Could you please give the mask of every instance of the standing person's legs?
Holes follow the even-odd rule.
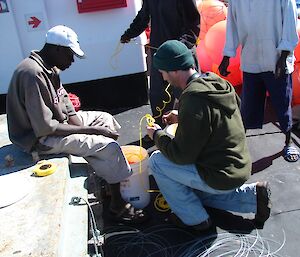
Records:
[[[256,74],[243,72],[243,82],[241,102],[241,113],[245,129],[251,129],[262,128],[264,119],[265,102],[266,96],[266,88],[264,82],[261,78],[261,73]]]
[[[293,162],[299,160],[299,151],[292,144],[291,136],[292,124],[292,110],[291,106],[292,94],[292,78],[290,74],[285,74],[283,77],[276,79],[273,73],[269,72],[264,75],[265,83],[270,93],[271,102],[274,109],[277,115],[278,120],[282,131],[285,135],[286,139],[285,138],[284,157],[287,161]]]
[[[165,90],[168,84],[168,83],[164,81],[161,74],[157,69],[153,68],[151,69],[150,84],[150,103],[152,112],[152,116],[158,118],[155,118],[157,125],[158,123],[161,127],[163,125],[161,117],[163,113],[172,109],[174,104],[174,100],[173,91],[172,87],[169,87],[168,91],[170,95],[167,94]]]
[[[194,59],[195,65],[196,70],[199,72],[199,63],[197,55],[197,47],[195,46],[194,45],[191,49],[192,54]]]
[[[217,190],[210,187],[203,181],[199,175],[195,165],[178,165],[165,158],[161,152],[157,151],[151,155],[149,164],[159,188],[174,213],[187,225],[193,226],[201,223],[209,218],[207,213],[202,204],[220,209],[244,213],[256,213],[257,208],[256,193],[256,183],[246,184],[241,187],[234,190]],[[199,192],[194,191],[199,189]]]
[[[292,90],[292,86],[291,75],[285,74],[283,77],[276,79],[274,73],[270,72],[263,73],[264,82],[267,87],[269,94],[270,92],[270,97],[272,105],[276,113],[282,132],[285,133],[291,130],[292,126],[292,112],[291,108]]]

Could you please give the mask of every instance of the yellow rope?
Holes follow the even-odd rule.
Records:
[[[163,104],[162,108],[158,107],[158,105],[155,109],[160,113],[152,118],[154,118],[154,119],[158,118],[162,116],[162,112],[165,108],[167,104],[171,102],[172,98],[171,99],[171,95],[168,91],[168,90],[171,85],[169,84],[168,84],[165,90],[166,93],[169,98],[167,101],[163,100]]]
[[[168,90],[170,86],[170,84],[168,84],[165,90],[166,93],[169,98],[167,101],[163,100],[163,104],[162,108],[161,108],[157,106],[156,109],[159,113],[159,114],[153,117],[149,114],[144,115],[140,120],[139,127],[139,134],[140,150],[141,151],[142,147],[142,122],[145,118],[148,126],[153,126],[155,119],[161,117],[162,113],[162,112],[165,108],[167,104],[171,102],[171,95]],[[154,201],[154,206],[157,210],[161,212],[165,212],[169,210],[170,208],[166,201],[161,193],[159,193],[156,197]],[[140,174],[142,172],[141,161],[140,162],[139,166],[139,170]],[[161,192],[158,190],[147,190],[147,192]],[[140,152],[140,153],[141,156],[141,152]]]
[[[165,90],[166,93],[169,99],[165,101],[164,99],[163,101],[163,105],[160,109],[157,105],[156,110],[160,113],[154,117],[153,117],[149,114],[144,115],[140,120],[139,125],[139,138],[140,152],[138,157],[140,161],[139,162],[139,172],[141,175],[142,171],[142,123],[144,119],[146,119],[147,125],[152,127],[155,122],[155,119],[160,117],[162,116],[162,112],[165,108],[167,104],[171,102],[172,98],[170,93],[168,91],[170,84],[168,84]],[[165,212],[169,210],[170,209],[167,203],[163,197],[161,193],[159,193],[156,197],[154,202],[154,206],[158,211]],[[122,50],[124,45],[119,41],[115,50],[110,60],[111,67],[116,70],[116,65],[112,64],[114,59],[116,64],[117,62],[117,58]],[[155,47],[153,47],[149,45],[144,45],[134,41],[136,40],[132,40],[129,42],[139,45],[152,49],[158,49]],[[154,193],[160,192],[159,190],[145,190],[150,193]],[[131,155],[132,156],[136,154],[129,155],[129,159]],[[143,184],[143,182],[141,179],[141,183]]]
[[[141,154],[142,148],[142,123],[145,118],[148,126],[153,126],[155,120],[150,114],[146,114],[140,119],[139,126],[139,134],[140,152],[140,156],[142,156],[142,152]],[[161,212],[165,212],[169,210],[170,208],[167,203],[163,197],[161,193],[159,193],[156,197],[154,201],[154,206],[157,210]],[[156,193],[161,191],[158,190],[147,190],[147,192],[152,193]],[[142,165],[140,160],[139,165],[139,172],[141,175],[142,171]],[[165,108],[163,107],[161,110],[162,110]]]
[[[200,41],[200,37],[197,37],[197,39],[195,45],[198,46],[201,40]]]
[[[157,210],[161,212],[167,212],[170,208],[168,204],[161,193],[159,193],[156,197],[154,201],[154,206],[156,209]]]

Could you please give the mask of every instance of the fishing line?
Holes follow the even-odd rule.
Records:
[[[158,48],[159,47],[154,47],[148,44],[144,44],[137,42],[136,41],[137,38],[135,38],[129,41],[129,43],[132,43],[137,45],[144,46],[146,48],[157,50]]]
[[[130,256],[130,251],[135,251],[135,256],[139,256],[143,257],[148,256],[148,257],[153,256],[158,256],[156,255],[158,252],[160,257],[172,257],[177,256],[173,250],[174,245],[172,245],[168,242],[166,237],[162,234],[157,236],[157,233],[161,233],[168,232],[175,233],[182,232],[186,236],[192,237],[192,235],[186,231],[175,228],[169,228],[165,229],[166,225],[157,225],[137,234],[125,236],[116,237],[112,240],[108,240],[106,244],[109,248],[110,246],[115,249],[119,250],[117,256]],[[146,250],[150,248],[152,251]],[[177,244],[180,246],[181,244]]]
[[[255,231],[255,235],[234,232],[230,232],[230,231],[218,234],[212,234],[198,238],[188,232],[178,228],[171,228],[164,225],[159,225],[134,234],[122,235],[107,241],[107,245],[119,251],[117,256],[129,256],[133,249],[139,254],[134,256],[152,257],[150,256],[175,257],[209,257],[207,256],[216,257],[234,257],[232,256],[241,257],[255,256],[284,257],[279,254],[286,242],[286,236],[283,229],[283,242],[278,242],[260,235],[257,229]],[[166,233],[172,234],[176,234],[178,238],[186,237],[188,241],[172,244],[167,240]]]
[[[94,213],[91,206],[88,201],[81,197],[78,197],[76,196],[71,198],[70,204],[75,205],[80,205],[81,200],[85,202],[85,203],[88,207],[89,212],[90,216],[90,226],[92,234],[94,247],[96,257],[104,257],[104,252],[102,246],[104,242],[104,238],[102,234],[101,236],[100,230],[97,227],[96,221],[95,218]],[[98,251],[98,246],[100,250],[100,254]]]
[[[113,70],[115,70],[117,69],[117,65],[119,62],[119,55],[123,49],[125,44],[118,41],[117,45],[110,59],[110,66],[111,66]],[[155,47],[151,46],[152,45],[146,44],[147,45],[137,42],[136,41],[137,38],[133,38],[135,39],[131,39],[128,43],[134,44],[142,46],[146,48],[157,50],[159,48]]]
[[[124,46],[124,44],[122,44],[119,40],[118,43],[110,59],[110,64],[113,70],[116,70],[117,68],[117,64],[119,61],[119,55],[122,50]]]

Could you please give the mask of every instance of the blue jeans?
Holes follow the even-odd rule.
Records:
[[[187,225],[196,225],[208,219],[209,217],[203,206],[207,206],[228,211],[243,213],[256,213],[257,208],[256,193],[256,183],[245,184],[238,188],[231,190],[217,190],[210,187],[203,181],[199,175],[195,165],[191,164],[187,165],[179,165],[174,163],[169,160],[159,151],[155,151],[151,156],[149,160],[149,166],[160,190],[173,212]]]

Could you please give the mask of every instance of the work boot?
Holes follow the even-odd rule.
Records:
[[[212,226],[212,222],[210,218],[208,218],[208,219],[204,221],[199,224],[191,226],[194,231],[199,232],[205,231],[209,230]]]
[[[192,232],[203,232],[209,230],[212,226],[212,222],[210,218],[204,221],[199,224],[190,226],[183,223],[179,217],[174,213],[172,212],[167,219],[168,222],[170,222],[176,226],[183,229],[187,229],[191,231]]]
[[[271,201],[270,197],[271,195],[271,191],[270,186],[268,182],[264,181],[265,182],[258,182],[256,185],[257,208],[257,211],[255,216],[254,223],[257,228],[263,228],[265,221],[270,217],[271,205]]]

